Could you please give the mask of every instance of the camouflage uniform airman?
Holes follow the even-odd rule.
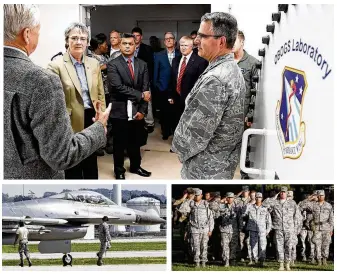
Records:
[[[222,259],[225,264],[225,266],[229,266],[230,259],[232,264],[235,264],[236,256],[236,252],[238,248],[239,223],[240,213],[240,209],[236,206],[234,202],[231,205],[227,204],[222,208],[220,210],[220,225],[219,227],[221,235]],[[234,198],[234,194],[232,192],[228,192],[226,196],[229,198]]]
[[[256,263],[260,261],[262,266],[265,260],[266,256],[267,237],[272,227],[272,223],[271,216],[267,208],[263,205],[257,206],[256,204],[252,204],[247,207],[247,209],[240,219],[240,227],[244,226],[243,225],[243,221],[246,217],[248,218],[247,223],[246,229],[249,233],[250,244],[251,252],[251,256],[252,260]],[[255,198],[262,198],[262,193],[257,193]]]
[[[98,229],[99,233],[100,246],[100,250],[97,254],[98,258],[97,265],[99,265],[99,266],[103,264],[102,257],[103,259],[103,255],[106,251],[106,250],[110,248],[110,243],[111,239],[109,226],[107,223],[109,220],[107,216],[104,216],[102,220],[104,221],[99,225]]]
[[[237,251],[238,255],[241,259],[243,261],[247,256],[247,254],[250,261],[251,259],[251,250],[249,237],[249,233],[245,230],[246,226],[246,222],[244,219],[242,222],[242,226],[239,232],[239,247]],[[244,214],[247,208],[247,207],[251,202],[250,196],[246,198],[242,196],[240,197],[235,197],[234,203],[239,207],[240,211],[240,215]],[[243,192],[247,192],[249,191],[249,187],[247,186],[243,186],[242,189]]]
[[[186,106],[175,132],[172,144],[172,150],[178,154],[179,159],[183,164],[181,175],[183,179],[232,179],[239,160],[239,155],[244,127],[244,109],[245,83],[242,74],[231,53],[220,57],[213,61],[200,76],[190,93],[186,99]]]
[[[204,267],[207,260],[207,250],[209,237],[208,233],[212,233],[214,226],[214,221],[212,212],[209,208],[208,201],[202,200],[198,203],[193,200],[188,203],[183,203],[179,210],[183,216],[184,215],[189,216],[189,221],[187,227],[188,233],[190,236],[190,242],[191,248],[193,252],[194,257],[194,261],[198,267],[201,261]],[[195,195],[201,195],[202,191],[199,189],[195,189]]]
[[[221,258],[221,246],[220,242],[221,242],[219,227],[221,202],[221,197],[220,192],[217,192],[213,193],[213,198],[209,203],[209,207],[213,214],[214,220],[214,229],[210,238],[210,253],[212,254],[212,258],[213,260],[217,260]]]
[[[278,257],[278,260],[280,264],[279,270],[284,270],[284,262],[286,262],[286,269],[290,271],[291,252],[293,241],[293,234],[298,235],[300,231],[302,219],[299,208],[293,200],[283,200],[266,199],[267,203],[263,202],[264,206],[268,207],[272,217],[272,224],[275,231],[275,239]],[[287,187],[282,187],[280,192],[287,192]]]
[[[290,254],[291,260],[291,266],[295,266],[295,263],[297,255],[297,249],[298,239],[298,235],[295,233],[293,233],[292,236],[292,241],[291,256]],[[288,191],[287,194],[287,199],[289,200],[293,200],[293,191]],[[302,222],[299,224],[301,228],[298,228],[298,230],[302,231],[303,223],[303,217],[301,213]]]
[[[326,264],[326,260],[328,259],[329,255],[329,248],[331,241],[331,234],[333,230],[333,210],[332,205],[324,201],[321,205],[319,202],[313,202],[308,204],[307,207],[312,211],[313,215],[313,219],[311,223],[312,227],[313,233],[312,241],[315,245],[316,254],[319,266],[322,263],[321,260],[323,257],[323,264]],[[324,190],[318,191],[318,196],[325,196]]]

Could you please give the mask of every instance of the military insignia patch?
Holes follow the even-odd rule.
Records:
[[[283,158],[287,158],[296,159],[300,157],[306,142],[305,137],[305,124],[302,120],[302,113],[304,98],[307,87],[305,72],[289,67],[285,67],[282,74],[282,89],[281,100],[277,102],[276,113],[276,129],[282,152]]]

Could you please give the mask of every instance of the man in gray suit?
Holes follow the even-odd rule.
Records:
[[[34,5],[18,5],[4,5],[4,179],[60,179],[64,178],[63,170],[74,166],[106,144],[106,124],[111,107],[110,105],[105,112],[101,111],[100,102],[96,106],[96,114],[94,118],[95,124],[74,135],[65,103],[65,97],[59,77],[36,65],[28,57],[34,52],[38,44],[40,25],[39,19],[40,15],[38,8]]]

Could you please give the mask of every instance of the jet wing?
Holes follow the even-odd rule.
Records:
[[[89,217],[84,217],[80,216],[82,217],[68,218],[66,218],[69,224],[98,224],[102,223],[102,216],[96,217],[95,216]],[[113,225],[113,220],[119,220],[120,218],[121,217],[107,216],[109,218],[109,222],[107,223],[112,223]]]
[[[2,219],[3,222],[15,222],[24,221],[25,224],[35,224],[54,225],[60,225],[68,223],[68,221],[64,219],[60,219],[44,218],[33,218],[22,216],[24,217],[17,217],[3,216]]]

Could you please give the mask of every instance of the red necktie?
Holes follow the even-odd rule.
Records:
[[[186,67],[186,58],[185,56],[181,65],[179,76],[177,82],[176,90],[178,93],[179,95],[181,91],[181,84],[182,78],[184,74]]]
[[[134,73],[132,65],[132,60],[129,58],[127,62],[128,64],[129,69],[131,74],[132,79],[134,80]]]

